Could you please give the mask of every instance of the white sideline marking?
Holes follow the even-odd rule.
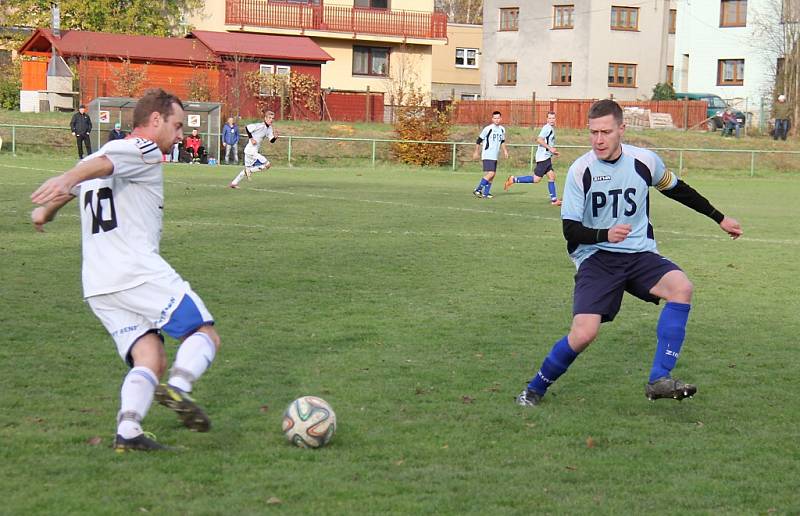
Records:
[[[268,193],[340,201],[390,205],[418,209],[438,209],[476,213],[482,213],[539,220],[554,221],[560,221],[560,218],[509,212],[501,212],[488,209],[455,207],[449,206],[423,206],[405,202],[368,199],[357,199],[317,194],[301,193],[248,186],[247,190]],[[655,229],[658,234],[669,234],[684,239],[703,239],[720,241],[729,239],[728,235],[716,234],[696,234],[664,229]],[[213,225],[260,229],[278,229],[273,226],[238,224],[240,223],[209,223],[190,221],[177,221],[173,220],[166,223],[194,225]],[[738,241],[766,244],[781,245],[800,245],[800,240],[755,238],[743,236]],[[212,184],[198,183],[164,179],[165,183],[170,184],[221,189],[228,189],[227,184]],[[46,169],[42,168],[12,166],[0,162],[0,167],[59,173],[63,170]],[[390,231],[379,232],[387,234],[401,234],[421,236],[442,236],[446,233],[394,232]],[[455,233],[456,236],[470,237],[481,236],[485,238],[486,234]],[[24,186],[28,183],[8,183],[0,182],[4,186]],[[537,235],[552,238],[557,234],[544,234],[537,231]],[[302,228],[297,230],[285,226],[283,230],[302,232]],[[322,228],[309,228],[308,231],[318,231]],[[498,237],[507,237],[510,235],[492,234]],[[343,229],[333,231],[354,232],[350,230]],[[475,202],[488,202],[480,199]],[[332,231],[326,227],[324,231]]]

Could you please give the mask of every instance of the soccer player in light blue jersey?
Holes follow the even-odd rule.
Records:
[[[552,164],[552,157],[557,157],[561,154],[556,150],[555,143],[556,138],[555,134],[556,116],[555,112],[549,111],[547,117],[547,122],[541,129],[537,138],[537,148],[535,156],[536,164],[533,175],[519,176],[510,175],[504,183],[504,190],[507,191],[514,183],[538,183],[546,174],[548,178],[548,189],[551,205],[555,206],[559,206],[563,203],[558,199],[555,182],[556,177]]]
[[[484,127],[477,139],[473,159],[478,159],[479,153],[482,160],[484,175],[479,183],[473,192],[476,197],[490,199],[493,197],[490,192],[493,180],[496,174],[497,162],[501,148],[505,158],[508,159],[508,152],[505,143],[505,128],[500,124],[502,120],[502,114],[498,111],[492,112],[492,123]]]
[[[515,401],[521,406],[538,405],[549,387],[564,373],[575,359],[597,336],[601,323],[613,320],[619,311],[624,291],[648,302],[666,301],[656,327],[657,345],[645,394],[651,400],[662,398],[681,399],[695,395],[697,388],[672,377],[671,372],[680,356],[690,309],[693,287],[683,270],[658,253],[649,216],[649,194],[651,186],[665,195],[711,218],[734,240],[742,235],[742,230],[738,222],[715,209],[708,200],[670,172],[655,152],[621,143],[625,128],[622,109],[614,100],[601,100],[593,104],[588,113],[592,150],[574,162],[568,172],[561,211],[568,251],[577,268],[573,300],[573,319],[569,333],[555,343],[536,374]]]

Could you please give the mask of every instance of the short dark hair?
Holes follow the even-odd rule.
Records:
[[[492,116],[496,115],[500,115],[502,116],[501,112],[499,111],[493,111],[492,114]]]
[[[556,115],[555,111],[548,111],[547,113],[548,117],[550,115],[554,115],[554,116]]]
[[[604,99],[594,102],[591,106],[588,113],[588,118],[589,120],[603,117],[612,114],[616,122],[620,125],[624,122],[623,111],[619,104],[611,99]]]
[[[174,103],[183,108],[182,101],[176,96],[167,92],[160,88],[156,88],[147,90],[135,106],[133,116],[133,127],[136,128],[146,125],[150,116],[153,112],[157,112],[166,119],[174,112]]]

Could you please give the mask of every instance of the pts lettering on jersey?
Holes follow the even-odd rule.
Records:
[[[624,190],[620,189],[614,189],[607,192],[592,192],[591,197],[592,209],[593,217],[598,217],[600,211],[609,208],[612,210],[612,217],[617,219],[620,215],[620,210],[623,210],[622,214],[626,216],[631,216],[637,212],[637,206],[635,202],[636,188],[628,188]]]

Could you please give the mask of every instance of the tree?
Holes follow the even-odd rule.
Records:
[[[454,23],[481,24],[483,11],[483,0],[436,0],[435,4],[437,9],[443,11],[447,14],[449,22]]]
[[[759,38],[754,38],[753,44],[765,60],[770,63],[773,78],[771,91],[763,92],[775,100],[779,94],[785,94],[792,110],[794,123],[791,129],[792,134],[797,134],[797,126],[800,121],[800,0],[768,0],[759,8],[753,8],[753,19],[754,33],[759,34]]]
[[[651,100],[676,100],[676,93],[673,86],[669,83],[665,82],[663,83],[658,83],[654,86],[653,90],[653,94]]]
[[[203,0],[60,0],[61,28],[105,32],[165,36],[182,34],[184,15],[201,9],[204,4]],[[47,27],[51,26],[50,0],[3,0],[0,10],[5,26],[32,27]]]

